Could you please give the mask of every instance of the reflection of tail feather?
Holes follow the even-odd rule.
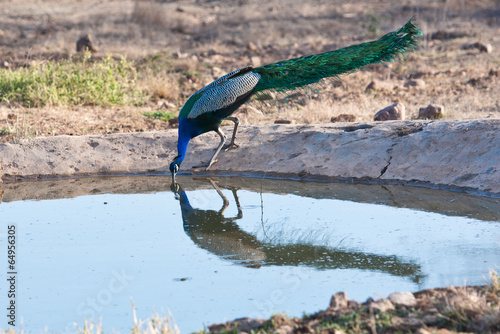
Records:
[[[295,245],[269,246],[265,247],[266,260],[264,265],[275,265],[310,266],[319,269],[355,269],[375,271],[388,273],[395,276],[410,277],[415,283],[419,283],[424,276],[421,270],[421,266],[412,261],[404,262],[395,256],[385,256],[359,252],[335,250],[326,247],[300,244]]]
[[[229,203],[213,181],[212,184],[224,201],[224,205],[219,211],[195,209],[190,205],[187,195],[179,186],[173,191],[179,195],[182,214],[184,231],[199,247],[212,253],[222,258],[247,267],[258,268],[262,266],[307,266],[319,269],[356,269],[387,273],[395,276],[410,277],[414,282],[419,283],[423,276],[419,265],[411,261],[405,262],[395,256],[386,256],[370,254],[361,252],[345,251],[322,246],[316,246],[305,243],[297,243],[290,245],[279,245],[269,242],[261,242],[253,235],[241,230],[236,221],[243,217],[236,190],[232,190],[238,210],[237,216],[232,218],[226,217],[223,214]]]
[[[225,259],[229,260],[248,267],[257,268],[261,267],[262,263],[266,258],[265,254],[259,246],[258,242],[250,235],[245,236],[241,233],[224,232],[220,234],[202,233],[192,232],[191,237],[199,247]]]

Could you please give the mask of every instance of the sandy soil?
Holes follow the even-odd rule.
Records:
[[[216,78],[238,67],[268,63],[292,57],[321,52],[373,39],[399,27],[412,16],[423,30],[422,49],[389,66],[375,65],[344,78],[341,82],[329,81],[310,90],[300,91],[291,98],[276,97],[279,102],[255,102],[241,109],[239,115],[244,124],[271,124],[277,119],[286,119],[299,124],[313,124],[330,122],[331,117],[346,114],[354,115],[358,121],[369,122],[377,111],[398,101],[406,105],[406,119],[417,119],[419,108],[434,102],[443,105],[447,119],[480,118],[499,118],[500,75],[498,69],[500,65],[500,3],[494,0],[474,1],[410,1],[397,2],[392,0],[347,2],[338,0],[326,2],[317,0],[308,2],[271,0],[263,4],[258,0],[204,2],[192,0],[160,2],[152,1],[86,1],[63,0],[38,2],[24,1],[3,2],[0,11],[0,66],[14,68],[52,59],[57,60],[75,54],[75,42],[81,35],[92,34],[99,48],[94,57],[125,55],[139,64],[149,63],[153,71],[144,71],[138,83],[152,96],[148,103],[141,107],[104,108],[91,106],[28,108],[14,104],[0,103],[0,141],[14,141],[37,136],[70,135],[151,131],[173,127],[164,121],[147,119],[142,112],[162,109],[176,114],[190,94]],[[490,53],[464,47],[476,42],[491,46]],[[379,89],[365,90],[372,80],[380,80]],[[420,80],[417,86],[409,86],[409,80]],[[157,60],[147,63],[154,54]]]

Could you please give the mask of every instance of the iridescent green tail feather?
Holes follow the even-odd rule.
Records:
[[[385,35],[378,40],[351,46],[337,50],[319,54],[292,59],[271,64],[256,68],[252,71],[259,73],[262,77],[255,88],[255,92],[267,90],[286,91],[315,83],[326,77],[338,77],[343,74],[347,74],[369,64],[383,62],[389,62],[408,51],[416,49],[418,40],[422,33],[410,20],[399,30]]]

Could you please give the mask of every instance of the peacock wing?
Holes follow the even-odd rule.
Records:
[[[216,112],[220,110],[226,110],[251,94],[261,77],[261,75],[251,71],[252,67],[248,67],[232,72],[208,85],[198,92],[202,94],[197,100],[186,118],[195,118],[203,114],[211,112]]]
[[[204,87],[199,90],[194,94],[201,93],[215,86],[221,85],[222,84],[226,82],[230,79],[236,76],[241,75],[250,71],[253,70],[253,66],[248,66],[236,70],[225,75],[221,77]]]

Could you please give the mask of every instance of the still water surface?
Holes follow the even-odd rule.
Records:
[[[4,184],[0,214],[2,225],[0,240],[4,243],[9,223],[17,226],[18,314],[26,331],[39,332],[45,328],[56,332],[72,330],[74,321],[82,325],[85,318],[102,319],[103,329],[127,332],[132,325],[132,298],[139,318],[148,318],[156,311],[161,314],[171,313],[183,333],[202,329],[206,325],[245,316],[266,317],[278,312],[296,316],[326,308],[332,294],[345,290],[349,298],[363,301],[369,297],[385,297],[393,291],[412,291],[448,285],[483,284],[490,268],[500,270],[500,207],[499,200],[443,191],[398,186],[356,185],[243,178],[180,178],[178,187],[171,187],[169,177],[146,176],[134,177],[97,178]],[[2,292],[2,305],[7,305],[6,295]]]

